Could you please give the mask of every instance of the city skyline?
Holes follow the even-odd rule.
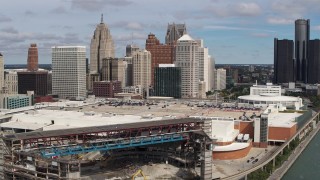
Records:
[[[299,18],[310,19],[310,39],[320,39],[320,21],[315,13],[320,10],[320,2],[313,0],[309,0],[301,2],[296,0],[246,1],[237,1],[205,0],[200,3],[189,0],[183,2],[176,0],[153,1],[151,2],[143,0],[138,1],[130,0],[90,0],[57,0],[49,1],[31,0],[27,2],[14,0],[9,2],[2,2],[3,9],[0,14],[0,51],[3,55],[5,64],[26,64],[28,48],[31,43],[37,43],[39,50],[39,64],[51,63],[51,46],[60,45],[82,45],[88,48],[87,55],[89,59],[90,40],[96,26],[100,21],[100,14],[104,13],[104,21],[109,28],[115,44],[116,57],[125,57],[125,46],[132,43],[137,44],[140,48],[144,48],[145,40],[150,32],[156,35],[161,43],[165,43],[165,36],[168,23],[185,23],[189,34],[196,39],[204,39],[205,46],[209,48],[209,52],[215,59],[216,63],[245,64],[273,64],[273,38],[294,40],[294,20]]]

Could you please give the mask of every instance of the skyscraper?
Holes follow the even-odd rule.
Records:
[[[127,66],[128,68],[127,62],[124,58],[118,59],[120,58],[104,58],[102,62],[102,81],[120,81],[121,83],[121,87],[125,87],[126,86],[127,78]]]
[[[309,43],[309,48],[308,65],[308,83],[313,84],[320,83],[320,40],[318,39],[314,39],[316,40],[310,40]]]
[[[0,90],[2,90],[2,87],[3,89],[5,83],[4,82],[4,61],[3,56],[0,52]]]
[[[181,68],[179,67],[175,67],[174,64],[160,64],[158,65],[160,66],[155,68],[154,91],[155,96],[163,96],[168,97],[181,98]]]
[[[276,37],[274,40],[274,84],[284,83],[293,82],[294,80],[294,60],[293,56],[294,52],[294,44],[293,40],[288,40],[286,39],[282,40],[278,40]]]
[[[31,44],[28,50],[27,68],[28,71],[37,71],[38,69],[38,49],[36,44],[34,43],[32,44]]]
[[[91,77],[90,78],[89,89],[93,88],[92,87],[92,82],[96,81],[100,81],[102,77],[101,76],[102,60],[105,58],[114,58],[115,56],[115,52],[114,43],[109,29],[105,23],[103,21],[103,16],[102,14],[100,24],[98,24],[94,32],[94,34],[91,40],[90,49],[90,73]]]
[[[61,98],[82,98],[86,97],[86,50],[85,46],[56,46],[52,48],[52,93],[57,95]]]
[[[133,62],[132,61],[133,67],[133,84],[134,86],[139,85],[141,85],[146,93],[148,93],[149,87],[151,84],[151,54],[149,51],[145,50],[141,50],[133,52],[132,58]],[[148,96],[148,94],[145,95]]]
[[[42,70],[44,71],[25,71],[17,72],[18,80],[18,93],[21,94],[25,94],[29,91],[34,91],[35,96],[46,96],[48,93],[48,71]]]
[[[211,63],[211,59],[208,53],[208,48],[204,47],[203,45],[203,40],[197,40],[197,41],[200,47],[199,48],[199,78],[201,82],[202,80],[205,85],[205,89],[204,87],[205,92],[209,91],[211,89],[210,86],[210,80],[211,80],[210,76],[210,72],[211,68],[210,67]]]
[[[172,64],[173,62],[173,48],[175,48],[171,45],[168,45],[160,44],[160,42],[154,34],[150,33],[148,36],[148,38],[146,41],[146,50],[150,51],[151,55],[152,62],[151,63],[151,84],[154,84],[154,80],[155,68],[159,66],[159,64]]]
[[[127,45],[126,48],[126,57],[131,57],[133,52],[139,50],[139,47],[136,45]]]
[[[215,81],[215,90],[222,90],[226,88],[226,70],[224,69],[217,69],[213,72],[215,72],[215,77],[214,75]]]
[[[196,98],[198,97],[199,75],[199,46],[197,41],[196,41],[191,37],[187,34],[185,34],[179,39],[178,40],[176,46],[176,59],[175,63],[176,67],[181,67],[181,94],[182,98]]]
[[[175,44],[177,40],[185,34],[187,33],[186,26],[185,24],[179,24],[171,23],[173,24],[168,24],[165,40],[165,44]]]
[[[300,81],[305,83],[307,82],[307,78],[308,56],[308,45],[310,37],[310,21],[308,20],[303,19],[299,19],[295,21],[295,65],[296,72],[295,79],[296,81]]]

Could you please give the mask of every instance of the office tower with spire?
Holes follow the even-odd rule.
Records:
[[[90,49],[90,78],[89,89],[93,88],[92,87],[92,83],[95,81],[101,81],[102,76],[101,72],[102,64],[102,60],[105,58],[114,58],[115,56],[115,51],[114,44],[110,31],[108,27],[103,21],[103,15],[101,15],[101,20],[100,24],[97,25],[93,36],[91,40]]]
[[[310,37],[310,20],[300,19],[299,19],[295,21],[295,61],[296,69],[295,80],[298,81],[302,82],[307,83],[307,78],[308,71],[307,73],[308,61],[308,45]]]
[[[59,96],[59,98],[78,98],[82,99],[86,97],[86,46],[53,46],[52,49],[52,93]]]
[[[37,71],[38,69],[38,49],[36,44],[34,43],[32,44],[31,44],[28,50],[27,68],[28,71]]]
[[[274,40],[274,78],[273,83],[276,84],[292,82],[294,81],[294,57],[293,59],[294,53],[294,44],[293,40],[288,40],[286,39],[282,40],[278,40],[276,37]]]

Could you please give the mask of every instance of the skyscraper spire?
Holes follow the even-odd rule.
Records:
[[[103,23],[103,14],[101,14],[101,23]]]

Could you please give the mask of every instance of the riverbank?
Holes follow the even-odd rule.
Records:
[[[278,180],[282,178],[287,172],[294,163],[296,160],[305,149],[317,133],[319,132],[320,128],[320,123],[318,123],[315,129],[312,130],[308,135],[309,136],[305,136],[304,139],[299,145],[288,158],[279,168],[274,171],[268,179],[273,180]]]

